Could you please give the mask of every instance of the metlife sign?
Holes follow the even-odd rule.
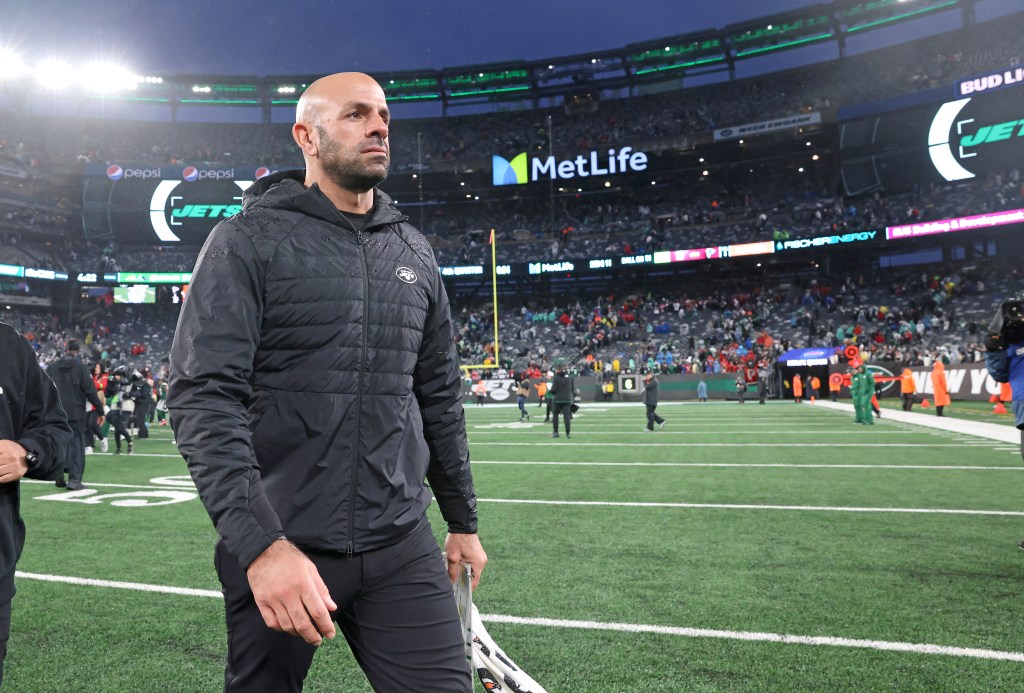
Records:
[[[613,148],[604,153],[590,151],[588,155],[579,154],[573,159],[558,160],[552,155],[545,158],[538,157],[530,158],[525,151],[509,160],[497,155],[492,156],[492,180],[494,186],[519,185],[535,182],[545,178],[551,180],[564,180],[645,171],[648,166],[648,157],[645,152],[635,151],[628,146],[618,150]]]

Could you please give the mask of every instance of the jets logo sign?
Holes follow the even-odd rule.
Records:
[[[942,178],[950,182],[975,178],[979,172],[984,173],[999,161],[1015,159],[1020,153],[1024,139],[1024,114],[1012,106],[1014,102],[1000,99],[986,101],[984,96],[977,99],[970,97],[942,104],[933,118],[928,133],[928,152],[933,165]]]
[[[233,216],[241,211],[241,193],[251,185],[251,181],[233,181],[233,185],[238,187],[237,195],[225,195],[225,191],[186,185],[182,181],[164,180],[158,184],[151,197],[149,208],[150,220],[153,230],[159,239],[164,242],[181,242],[181,230],[187,230],[191,220],[201,219],[214,221],[206,221],[199,232],[204,237],[217,220]]]
[[[396,276],[402,281],[409,284],[415,283],[417,279],[417,275],[411,269],[404,267],[399,267],[396,271]]]

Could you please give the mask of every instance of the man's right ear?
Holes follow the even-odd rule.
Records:
[[[292,131],[293,139],[304,155],[312,158],[318,156],[318,144],[314,130],[309,124],[302,122],[296,122],[293,126]]]

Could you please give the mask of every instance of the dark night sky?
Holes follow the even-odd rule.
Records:
[[[266,75],[328,72],[345,69],[376,70],[437,68],[508,60],[545,58],[620,47],[634,42],[700,30],[813,4],[808,0],[541,0],[441,2],[437,0],[403,0],[373,3],[355,3],[332,0],[283,2],[223,0],[5,0],[0,29],[0,43],[15,47],[30,63],[45,57],[115,58],[139,73],[164,75],[198,73]]]

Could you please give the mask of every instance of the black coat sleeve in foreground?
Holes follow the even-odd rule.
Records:
[[[179,451],[184,457],[203,502],[228,550],[235,556],[244,569],[274,541],[283,536],[280,520],[267,498],[252,447],[246,407],[250,395],[254,356],[258,345],[263,309],[264,272],[251,240],[240,230],[238,218],[220,223],[211,234],[201,252],[179,318],[170,356],[168,405]]]
[[[413,387],[421,410],[425,438],[431,454],[426,478],[451,533],[477,533],[476,496],[472,478],[461,391],[461,377],[447,295],[439,272],[435,265],[433,298],[427,318],[415,373]]]
[[[38,454],[38,462],[30,465],[24,477],[35,479],[52,480],[60,478],[64,471],[66,449],[73,437],[55,385],[38,364],[31,346],[19,336],[16,358],[24,373],[25,390],[22,405],[21,431],[17,441],[23,447]]]

